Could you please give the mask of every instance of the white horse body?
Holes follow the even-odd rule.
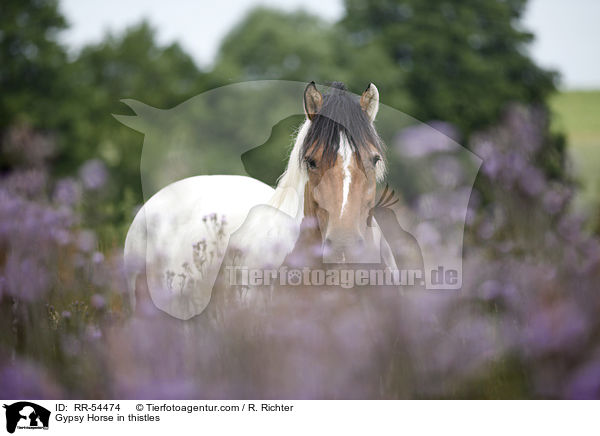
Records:
[[[273,188],[255,179],[241,176],[215,175],[187,178],[168,185],[149,199],[137,214],[127,234],[124,250],[124,257],[132,303],[135,307],[135,288],[138,275],[145,273],[149,293],[155,305],[162,310],[181,319],[188,319],[200,313],[210,301],[211,292],[229,241],[229,236],[241,226],[253,206],[267,203],[274,193]]]

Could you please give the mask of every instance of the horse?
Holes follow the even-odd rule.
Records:
[[[139,278],[145,273],[147,286],[154,304],[165,312],[182,319],[188,319],[201,312],[209,303],[213,286],[224,265],[243,265],[248,268],[277,267],[288,261],[295,251],[317,246],[316,254],[326,263],[381,262],[391,269],[396,267],[395,258],[374,217],[377,184],[383,181],[386,171],[385,148],[373,125],[379,106],[379,92],[371,82],[358,100],[351,95],[342,82],[334,82],[324,96],[312,81],[306,86],[303,97],[305,120],[299,129],[285,171],[280,178],[275,190],[252,178],[240,176],[197,176],[179,181],[164,188],[152,197],[137,214],[127,234],[124,257],[128,271],[128,284],[132,303],[135,307]]]

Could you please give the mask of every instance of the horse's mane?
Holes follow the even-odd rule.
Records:
[[[285,172],[280,177],[274,194],[268,204],[278,209],[297,219],[299,224],[303,217],[304,188],[308,179],[308,175],[304,166],[299,164],[302,145],[307,132],[312,122],[307,118],[298,130]]]

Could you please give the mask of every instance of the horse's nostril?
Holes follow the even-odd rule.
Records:
[[[332,247],[333,243],[331,239],[330,238],[326,238],[324,242],[324,246],[328,248]]]

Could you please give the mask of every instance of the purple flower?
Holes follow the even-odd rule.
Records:
[[[25,399],[29,398],[46,399],[59,399],[63,397],[61,390],[49,376],[46,372],[36,365],[29,361],[19,360],[12,364],[0,367],[0,399],[5,400]]]
[[[539,306],[531,316],[525,328],[523,345],[526,352],[536,355],[551,353],[569,352],[585,341],[588,327],[587,321],[584,313],[572,302],[560,302],[549,307]]]
[[[455,158],[448,156],[443,156],[436,159],[433,164],[433,175],[440,185],[444,187],[451,188],[458,186],[463,179],[463,171],[459,161]]]
[[[103,262],[104,260],[104,255],[100,252],[97,251],[93,253],[92,258],[92,262],[95,264],[99,264]]]
[[[545,187],[545,178],[542,172],[537,168],[531,166],[525,170],[524,170],[519,180],[520,184],[522,188],[528,195],[533,196],[537,196]]]
[[[91,298],[91,303],[94,308],[98,309],[102,309],[106,306],[106,302],[104,297],[98,294],[94,294]]]
[[[3,183],[6,188],[12,192],[28,197],[39,196],[44,190],[47,185],[47,171],[37,168],[32,169],[14,171],[4,178]]]
[[[556,214],[562,210],[568,197],[568,193],[563,190],[556,188],[552,188],[545,193],[543,197],[543,205],[546,211],[552,215]]]
[[[492,179],[496,178],[500,172],[502,165],[501,157],[497,155],[490,155],[489,157],[483,160],[482,170],[486,175]]]
[[[13,296],[26,301],[33,301],[46,294],[50,286],[50,274],[40,260],[30,256],[19,256],[18,252],[13,252],[8,257],[4,269],[4,274],[6,286],[6,291]]]
[[[55,202],[66,205],[71,206],[79,202],[81,198],[81,189],[79,185],[75,180],[70,178],[60,180],[57,184],[55,188],[53,197]]]
[[[91,190],[97,190],[104,186],[108,178],[108,174],[104,163],[98,159],[93,159],[86,162],[79,170],[79,175],[85,188]]]
[[[396,147],[401,154],[407,157],[416,158],[420,158],[436,152],[453,151],[457,148],[455,141],[458,137],[458,132],[453,126],[447,123],[438,121],[434,121],[429,124],[421,124],[408,127],[402,130],[395,139]]]
[[[86,335],[87,339],[94,341],[102,338],[102,331],[96,326],[90,325],[86,327]]]
[[[565,394],[567,398],[574,399],[600,399],[600,360],[597,355],[596,358],[583,366],[577,370],[567,386]]]
[[[96,244],[96,239],[95,235],[92,231],[88,230],[84,230],[79,233],[77,240],[77,244],[79,249],[84,252],[90,252],[95,248]]]

